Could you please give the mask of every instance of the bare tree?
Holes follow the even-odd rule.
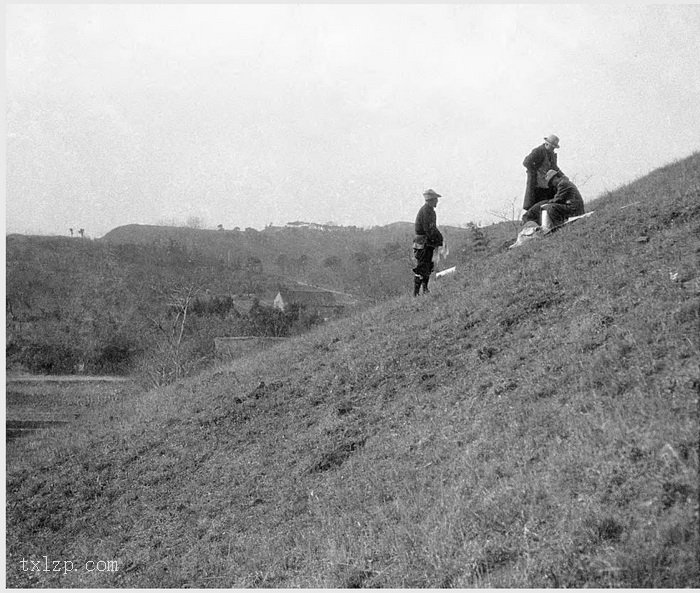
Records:
[[[579,189],[585,186],[586,184],[593,176],[592,174],[587,176],[583,181],[579,183],[577,180],[577,175],[575,174],[570,178],[572,182],[576,184],[576,185]]]
[[[190,371],[199,361],[194,361],[187,358],[184,346],[187,321],[191,306],[201,288],[191,285],[171,289],[164,295],[167,312],[165,318],[156,319],[152,317],[147,317],[162,338],[158,343],[156,351],[148,362],[146,371],[151,381],[155,386],[170,383],[188,375]]]
[[[304,254],[301,254],[298,259],[296,263],[299,271],[303,273],[307,271],[309,263],[309,259],[308,255]]]
[[[287,255],[281,252],[276,258],[275,262],[277,266],[280,270],[282,274],[286,273],[289,263],[289,259]]]
[[[69,231],[72,238],[74,235],[74,230],[73,228],[69,228]]]
[[[246,261],[245,268],[248,273],[253,274],[261,274],[263,271],[263,263],[260,258],[256,256],[250,255]]]
[[[186,225],[187,227],[195,229],[198,229],[202,228],[203,222],[201,218],[196,216],[191,216],[187,218]]]
[[[519,199],[517,195],[512,198],[510,214],[507,210],[499,212],[489,210],[488,213],[494,216],[503,221],[508,222],[518,230],[520,225],[520,217],[518,213],[518,209],[516,205]]]

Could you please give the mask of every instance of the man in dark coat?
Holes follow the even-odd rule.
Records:
[[[415,235],[413,244],[414,254],[418,265],[413,269],[414,275],[414,296],[418,296],[422,285],[424,294],[429,292],[428,285],[430,276],[434,267],[433,256],[435,248],[443,245],[443,237],[437,226],[435,209],[441,195],[429,188],[423,194],[425,202],[418,212],[415,222]]]
[[[557,155],[554,151],[559,148],[559,138],[553,134],[545,138],[545,142],[541,145],[533,149],[529,155],[524,158],[523,165],[527,171],[527,182],[523,205],[523,210],[528,210],[538,202],[551,199],[554,195],[554,190],[547,185],[545,178],[547,171],[552,170],[560,171],[557,162]]]
[[[543,226],[545,233],[562,224],[571,217],[583,215],[585,211],[582,197],[576,186],[562,172],[552,169],[545,174],[546,181],[555,193],[554,197],[548,200],[542,200],[531,207],[523,216],[523,222],[533,221]],[[542,220],[542,210],[547,212],[547,221]]]

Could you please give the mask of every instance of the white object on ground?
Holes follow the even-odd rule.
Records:
[[[509,249],[516,247],[529,240],[539,238],[544,236],[549,232],[555,229],[580,219],[588,217],[596,211],[592,211],[581,215],[572,217],[568,219],[560,225],[548,229],[539,226],[533,221],[528,221],[518,234],[517,238],[515,243],[509,246]],[[543,209],[543,221],[545,211]]]
[[[436,273],[436,278],[440,278],[444,276],[449,275],[455,272],[456,268],[456,265],[452,267],[447,269]]]
[[[508,248],[511,249],[515,247],[520,245],[528,240],[538,238],[541,234],[539,233],[540,227],[533,221],[528,221],[520,231],[518,235],[515,243]]]
[[[591,211],[581,215],[572,217],[567,219],[563,224],[563,225],[575,221],[579,219],[585,218],[593,214],[596,211]]]

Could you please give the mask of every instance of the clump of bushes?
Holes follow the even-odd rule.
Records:
[[[116,375],[123,375],[128,373],[133,367],[134,360],[140,352],[140,349],[123,339],[118,339],[114,342],[105,344],[98,352],[94,362],[90,365],[94,372],[101,374]]]
[[[318,315],[297,306],[292,306],[284,312],[257,302],[245,315],[236,311],[232,297],[220,297],[193,299],[178,307],[171,304],[162,307],[160,315],[149,314],[133,316],[125,323],[102,326],[86,335],[75,325],[67,321],[42,333],[38,331],[11,339],[6,349],[6,367],[38,374],[63,374],[138,375],[149,385],[162,385],[199,372],[214,359],[214,338],[231,335],[282,337],[303,332],[320,321]]]
[[[235,313],[233,297],[228,296],[216,296],[209,299],[194,299],[190,306],[191,311],[194,315],[203,316],[215,316],[223,318],[232,313]]]
[[[42,342],[36,337],[32,340],[13,341],[8,344],[6,351],[6,367],[18,369],[34,374],[61,375],[78,373],[93,374],[124,375],[130,373],[135,361],[141,350],[123,338],[99,344],[86,348],[84,344],[73,345],[50,338]]]
[[[81,356],[79,351],[64,344],[58,343],[33,343],[22,345],[14,343],[7,349],[7,364],[15,363],[20,365],[30,372],[40,374],[67,374],[74,373],[81,361]]]

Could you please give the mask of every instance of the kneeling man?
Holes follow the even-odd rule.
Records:
[[[566,222],[569,218],[585,214],[583,199],[578,189],[564,174],[556,170],[549,170],[546,174],[545,178],[549,186],[554,189],[555,194],[552,199],[540,201],[527,210],[522,219],[523,223],[533,221],[542,226],[548,231]],[[543,208],[547,214],[544,222],[542,214]]]

